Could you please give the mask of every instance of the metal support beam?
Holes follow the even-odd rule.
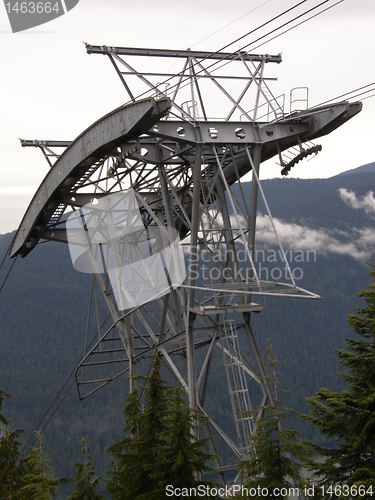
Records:
[[[201,167],[202,144],[197,144],[193,168],[193,194],[192,207],[190,255],[188,273],[189,287],[193,287],[196,283],[196,275],[195,268],[199,251],[198,246],[198,234],[200,223],[199,211],[200,203]],[[189,288],[187,296],[188,297],[186,321],[187,323],[186,336],[187,358],[188,385],[189,387],[189,403],[192,408],[197,407],[197,396],[195,366],[194,341],[194,328],[195,314],[191,311],[195,304],[194,295],[195,293],[194,288]]]
[[[261,157],[262,144],[255,144],[253,148],[252,160],[253,164],[252,166],[253,176],[251,186],[251,192],[249,216],[248,225],[248,244],[251,254],[253,263],[254,262],[255,250],[255,242],[256,222],[257,214],[258,192],[258,183],[256,182],[256,178],[259,177],[259,173]],[[254,174],[255,169],[255,176]]]
[[[189,57],[201,59],[218,60],[240,60],[240,54],[242,58],[247,61],[254,61],[258,62],[263,61],[267,62],[280,63],[282,62],[282,58],[281,54],[275,55],[267,55],[251,54],[241,50],[240,53],[211,52],[184,50],[157,49],[139,48],[105,46],[101,46],[86,44],[86,50],[88,54],[102,54],[106,55],[111,54],[136,56],[157,57],[187,58]]]

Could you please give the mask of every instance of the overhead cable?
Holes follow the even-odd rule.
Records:
[[[289,8],[271,19],[231,42],[225,45],[225,46],[218,50],[209,54],[200,60],[200,63],[223,51],[232,45],[235,44],[276,20],[298,7],[308,0],[302,0],[302,1]],[[246,45],[242,48],[245,49],[273,33],[313,11],[332,0],[324,0],[318,4],[272,30]],[[220,65],[217,69],[221,68],[230,62],[230,57],[238,55],[239,59],[238,51],[234,51],[219,61],[215,61],[205,68],[198,70],[195,74],[195,76],[199,76],[203,72],[213,68],[215,66]],[[181,82],[168,87],[168,93],[172,90],[179,86],[181,88],[188,85],[189,77],[185,76],[184,72],[182,71],[174,75],[169,77],[158,84],[159,85],[164,85],[176,77],[180,76],[186,83],[181,85]],[[314,18],[329,9],[327,7],[305,21]],[[137,100],[150,92],[150,89],[137,96]],[[345,0],[340,0],[330,7],[335,6]],[[198,63],[191,64],[191,68],[194,68]],[[267,42],[266,40],[262,45]]]
[[[329,103],[348,96],[354,93],[367,88],[370,87],[375,86],[375,82],[372,82],[372,83],[359,87],[353,90],[337,96],[328,100],[322,102],[310,108],[313,109]],[[372,88],[355,96],[347,97],[349,98],[353,98],[365,93],[375,90],[374,88]]]
[[[259,9],[265,5],[271,2],[273,0],[268,0],[256,7],[232,21],[228,23],[214,32],[208,35],[202,39],[190,46],[193,47],[213,36],[218,33],[222,31],[228,27],[234,24],[245,17]]]
[[[257,27],[233,41],[227,44],[218,50],[213,52],[202,58],[200,62],[202,62],[223,51],[232,45],[238,42],[254,33],[269,24],[283,16],[306,2],[308,0],[302,0],[293,6],[279,14]],[[175,75],[171,76],[159,83],[159,85],[164,85],[173,79],[179,76],[183,79],[189,80],[189,77],[185,77],[185,73],[181,71]],[[220,62],[225,61],[224,57],[221,61],[217,61],[208,66],[206,70],[211,68],[216,65]],[[151,90],[147,90],[137,96],[137,100],[143,96],[148,94]],[[175,84],[167,88],[168,92],[176,87],[180,84]],[[229,56],[237,55],[237,51],[231,52],[231,54],[227,56],[229,60]],[[194,75],[198,75],[204,71],[200,70]],[[194,63],[190,66],[193,68],[198,64]],[[331,0],[325,0],[323,3],[330,1]],[[288,22],[294,22],[292,20]],[[317,8],[318,6],[313,8]]]
[[[254,50],[275,39],[279,37],[288,32],[289,32],[310,20],[331,9],[344,1],[345,0],[340,0],[338,1],[332,5],[327,7],[321,11],[317,13],[302,21],[288,29],[264,42],[253,48],[253,50]]]
[[[14,258],[9,268],[8,269],[6,274],[0,286],[0,292],[1,292],[10,274],[11,270],[12,270],[15,263],[17,259],[17,258],[18,257]],[[5,260],[4,258],[2,264],[3,264]]]
[[[302,13],[297,16],[265,34],[253,41],[244,46],[243,49],[247,49],[252,45],[265,38],[273,33],[295,21],[316,9],[327,3],[332,0],[324,0],[319,4]],[[333,5],[317,13],[305,20],[301,22],[270,39],[265,41],[261,44],[254,48],[255,49],[282,35],[317,16],[318,16],[333,7],[344,1],[345,0],[340,0]],[[224,57],[223,59],[212,64],[205,69],[209,69],[213,66],[217,64],[221,64],[220,68],[230,63],[232,61],[226,61]],[[231,56],[237,54],[237,52],[232,52]],[[196,72],[196,75],[203,71],[203,70]],[[221,65],[222,61],[225,61],[225,62]]]
[[[291,11],[307,1],[308,0],[303,0],[292,7],[286,10],[249,32],[226,45],[217,51],[210,53],[198,62],[201,63],[214,55],[218,54],[232,45],[238,42]],[[275,32],[290,24],[332,0],[324,0],[318,4],[270,31],[253,41],[245,45],[242,49],[246,49],[257,42],[265,38]],[[219,61],[215,61],[203,69],[199,69],[194,76],[198,76],[206,71],[218,66],[216,69],[219,69],[230,63],[232,56],[236,56],[240,58],[238,51],[234,51]],[[182,71],[174,75],[169,77],[156,85],[164,85],[173,79],[179,76],[181,77],[181,81],[168,87],[168,93],[177,87],[183,88],[189,85],[190,77],[185,75],[186,74]],[[323,13],[330,8],[335,6],[344,1],[345,0],[340,0],[328,8],[324,9],[307,19],[305,22]],[[137,96],[137,99],[148,94],[151,90],[147,90]],[[192,63],[190,68],[194,68],[199,63]],[[271,40],[266,40],[265,42],[259,45],[260,46]],[[301,21],[296,27],[302,23]]]

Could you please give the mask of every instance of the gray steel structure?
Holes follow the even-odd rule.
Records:
[[[80,397],[84,398],[124,373],[128,373],[132,387],[137,364],[155,352],[162,356],[171,372],[186,390],[191,406],[205,408],[211,377],[212,357],[217,349],[230,357],[227,367],[239,366],[249,380],[241,383],[251,395],[251,386],[260,387],[261,400],[255,404],[265,404],[273,398],[250,323],[251,315],[264,309],[264,296],[278,296],[316,299],[320,297],[297,286],[287,260],[259,180],[261,162],[278,155],[284,175],[296,162],[322,149],[311,141],[336,129],[360,111],[361,103],[340,102],[326,106],[286,112],[283,96],[274,97],[264,73],[267,65],[281,62],[281,55],[255,55],[240,51],[236,54],[110,47],[86,45],[88,54],[102,54],[109,58],[129,97],[128,102],[97,121],[72,142],[56,141],[22,141],[22,145],[41,148],[51,168],[33,198],[13,241],[9,256],[25,256],[42,240],[67,242],[64,214],[103,196],[132,188],[135,192],[145,226],[172,227],[179,232],[186,251],[187,277],[183,285],[155,301],[124,312],[117,309],[107,276],[96,271],[92,283],[93,311],[99,293],[109,309],[110,321],[103,327],[97,322],[96,341],[90,346],[86,331],[85,354],[76,371],[76,381]],[[262,198],[282,256],[288,278],[285,283],[259,279],[255,262],[257,203]],[[221,429],[210,411],[206,432],[220,436],[237,458],[243,455],[247,437],[242,434],[237,440]],[[225,327],[231,325],[232,337],[247,342],[246,357],[234,343],[226,348]],[[241,182],[248,173],[252,180],[250,198],[245,197]],[[181,65],[181,71],[164,70],[165,61]],[[237,390],[234,378],[230,383],[232,394]],[[237,414],[235,420],[242,423],[246,417]],[[53,148],[66,147],[60,156]],[[225,470],[219,458],[217,465],[219,471]],[[134,65],[141,67],[146,60],[146,67],[136,70]]]

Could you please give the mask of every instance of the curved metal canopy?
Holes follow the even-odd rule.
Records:
[[[75,192],[81,184],[81,180],[98,167],[102,159],[112,152],[119,154],[115,151],[118,145],[132,140],[148,130],[164,116],[170,108],[170,100],[166,98],[155,101],[152,97],[134,103],[122,106],[107,114],[92,125],[73,141],[56,162],[48,173],[35,194],[23,218],[13,242],[10,255],[13,257],[19,254],[24,257],[37,244],[48,224],[62,203],[66,206],[63,199]]]

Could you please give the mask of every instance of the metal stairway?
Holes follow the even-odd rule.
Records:
[[[254,421],[250,398],[246,380],[244,367],[240,352],[236,325],[234,320],[225,320],[220,339],[222,347],[223,358],[227,379],[232,408],[239,445],[242,458],[244,458],[249,450],[249,441],[254,429]]]

